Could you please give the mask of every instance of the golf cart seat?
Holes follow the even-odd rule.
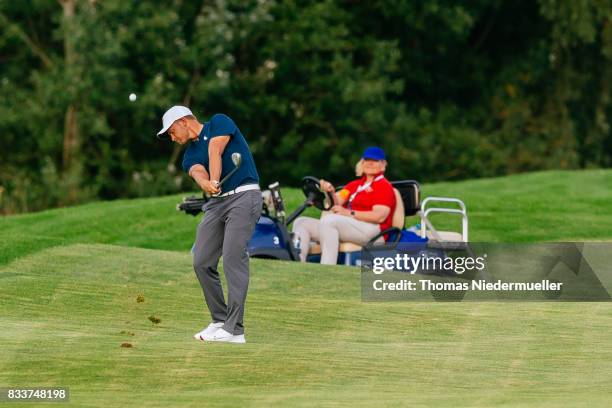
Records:
[[[442,242],[461,242],[463,241],[461,233],[450,231],[438,231],[438,236],[434,235],[433,231],[429,230],[426,234],[427,238],[430,240]]]
[[[355,243],[349,242],[340,242],[339,247],[339,252],[351,252],[360,251],[363,247]],[[310,245],[309,254],[317,255],[321,254],[321,245],[315,242],[311,242]]]

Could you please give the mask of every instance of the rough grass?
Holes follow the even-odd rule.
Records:
[[[470,242],[529,242],[575,240],[612,240],[612,170],[577,171],[558,171],[524,174],[514,176],[449,183],[429,184],[422,186],[423,196],[449,196],[461,198],[467,205],[470,222]],[[51,210],[38,213],[0,218],[0,265],[20,256],[53,246],[77,243],[103,243],[146,248],[184,251],[190,249],[194,236],[194,226],[197,220],[174,210],[183,195],[173,195],[159,198],[100,202],[74,207]],[[294,188],[282,188],[288,211],[295,209],[304,200],[301,191]],[[442,228],[456,229],[460,225],[457,219],[438,214],[433,222]],[[417,217],[409,217],[407,224],[418,223]],[[317,212],[311,208],[306,214],[316,216]]]

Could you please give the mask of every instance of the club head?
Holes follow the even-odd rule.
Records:
[[[242,158],[240,153],[234,152],[236,153],[232,153],[231,157],[232,161],[236,167],[240,166]]]

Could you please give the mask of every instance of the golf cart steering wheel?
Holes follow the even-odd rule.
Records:
[[[319,179],[311,176],[307,176],[302,179],[302,190],[307,198],[307,200],[310,204],[323,211],[329,211],[333,207],[334,203],[333,193],[328,192],[324,192],[320,190],[320,186]]]

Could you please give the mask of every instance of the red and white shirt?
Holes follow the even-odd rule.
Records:
[[[374,205],[383,205],[390,208],[389,214],[382,223],[378,224],[381,231],[387,228],[391,227],[393,215],[396,205],[395,195],[392,186],[382,173],[374,177],[376,178],[368,184],[366,176],[348,183],[343,189],[338,192],[339,196],[345,200],[343,207],[356,211],[372,211]]]

